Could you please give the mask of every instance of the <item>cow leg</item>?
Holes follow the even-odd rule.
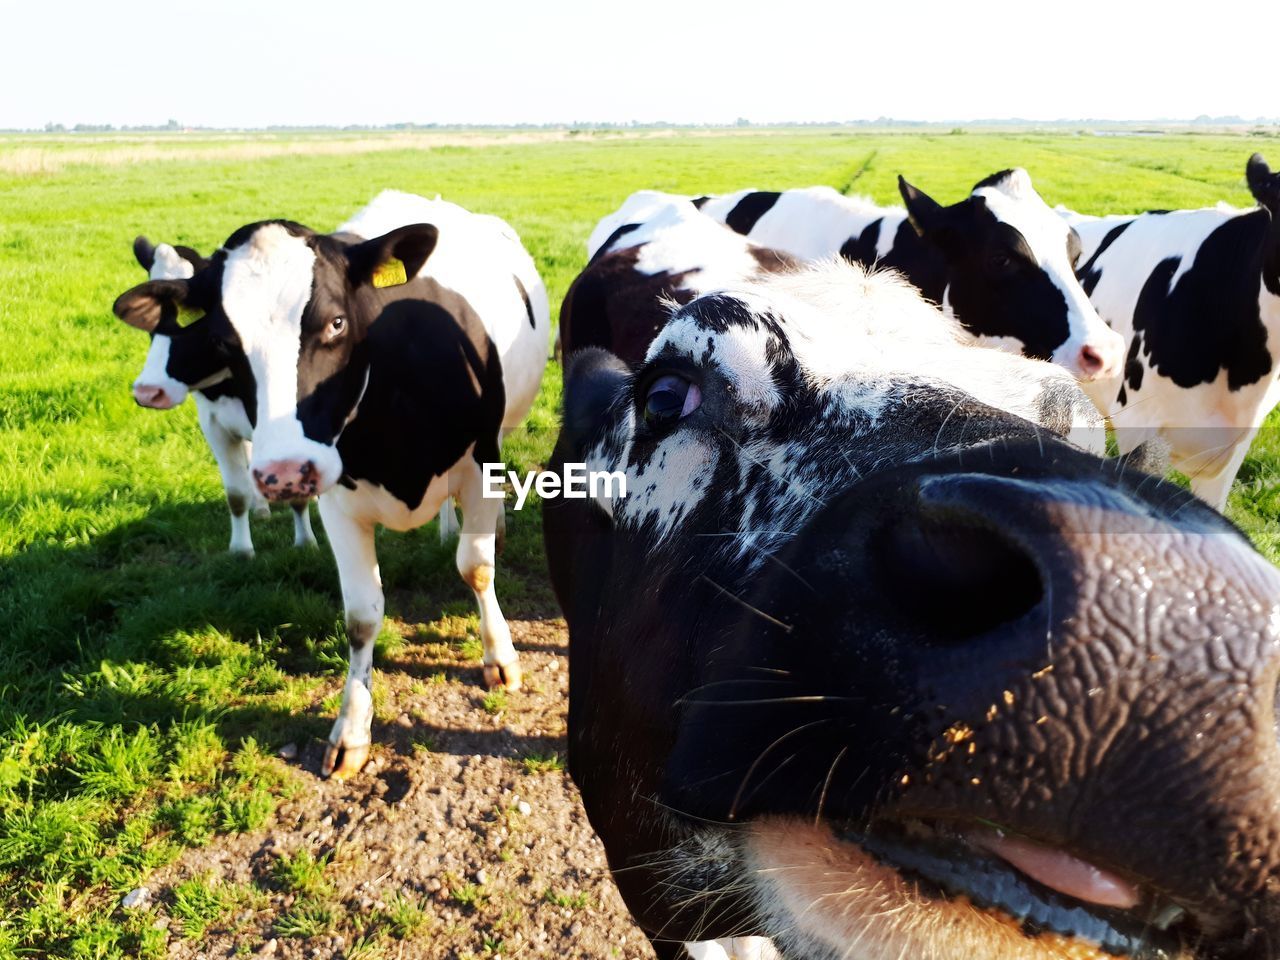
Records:
[[[1193,474],[1190,479],[1190,485],[1193,492],[1220,512],[1225,511],[1233,482],[1249,450],[1256,431],[1250,429],[1245,437],[1240,440],[1232,447],[1222,452],[1222,457],[1202,470]],[[1213,473],[1208,470],[1214,466],[1219,466]]]
[[[454,502],[452,498],[447,496],[440,508],[438,522],[440,541],[442,545],[448,543],[450,539],[459,534],[459,525]]]
[[[301,500],[290,503],[293,512],[294,526],[294,547],[313,547],[317,546],[311,523],[308,500]]]
[[[219,469],[231,518],[230,552],[252,557],[254,553],[249,524],[248,511],[259,497],[249,469],[249,445],[226,431],[214,418],[211,410],[201,404],[198,411],[199,422]]]
[[[479,610],[481,639],[483,647],[483,672],[486,686],[516,690],[521,686],[521,673],[509,628],[499,606],[494,586],[497,528],[503,509],[503,500],[482,497],[481,475],[478,465],[468,457],[466,463],[456,468],[468,470],[457,493],[462,507],[462,528],[456,553],[456,562],[459,573],[475,595]]]
[[[327,494],[319,498],[319,509],[338,569],[344,605],[346,627],[349,643],[349,667],[340,710],[330,735],[321,771],[323,776],[345,778],[357,774],[370,754],[372,714],[372,671],[374,642],[382,626],[384,599],[375,549],[373,524],[350,517]]]
[[[270,518],[270,503],[257,487],[255,482],[253,486],[253,502],[250,511],[254,518],[266,520]],[[243,441],[244,456],[246,463],[252,463],[252,441]]]

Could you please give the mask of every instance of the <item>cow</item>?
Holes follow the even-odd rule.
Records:
[[[1124,359],[1121,339],[1102,322],[1073,274],[1079,241],[1038,195],[1026,170],[1014,167],[980,180],[966,199],[945,208],[900,176],[898,181],[905,208],[879,206],[864,197],[846,197],[826,186],[768,192],[749,190],[704,201],[701,210],[757,242],[809,261],[837,253],[862,265],[891,267],[903,273],[928,299],[940,304],[983,344],[1058,363],[1084,382],[1114,376]]]
[[[1245,211],[1222,204],[1213,208],[1098,217],[1059,211],[1082,239],[1079,279],[1102,317],[1126,340],[1126,361],[1119,376],[1086,384],[1085,388],[1113,424],[1122,453],[1158,436],[1167,441],[1172,465],[1189,475],[1192,490],[1216,508],[1225,508],[1234,479],[1257,431],[1280,397],[1276,387],[1280,364],[1280,221],[1265,206]]]
[[[759,246],[700,213],[688,197],[645,190],[631,195],[618,210],[602,219],[588,239],[589,263],[572,283],[561,306],[559,332],[562,356],[589,346],[605,348],[634,366],[642,362],[647,346],[670,315],[671,303],[686,303],[700,293],[796,265],[790,256]]]
[[[735,939],[754,956],[815,960],[1053,960],[1126,956],[1151,960],[1262,960],[1280,941],[1280,747],[1274,727],[1280,665],[1280,576],[1227,520],[1185,490],[1090,453],[999,406],[998,367],[968,368],[984,350],[918,341],[893,281],[849,266],[711,292],[678,309],[637,370],[598,348],[571,355],[565,379],[564,420],[553,461],[626,472],[626,496],[548,501],[543,515],[550,572],[570,630],[569,768],[625,901],[661,958],[676,958],[681,945]]]
[[[257,491],[249,472],[252,420],[245,403],[251,397],[251,386],[232,377],[226,367],[210,372],[202,356],[194,369],[184,369],[183,358],[173,351],[173,328],[177,326],[177,316],[170,317],[150,332],[150,347],[142,370],[131,387],[137,405],[163,411],[180,405],[188,394],[193,394],[199,424],[219,469],[231,519],[230,553],[251,557],[254,553],[249,522],[249,512],[260,518],[269,517],[269,502]],[[145,236],[137,236],[133,246],[134,256],[152,280],[188,279],[209,262],[190,246],[151,243]],[[299,548],[316,546],[307,500],[291,502],[294,520],[294,545]]]
[[[537,395],[547,357],[550,321],[544,285],[513,229],[498,218],[473,214],[451,203],[385,190],[334,234],[323,234],[290,220],[259,221],[236,230],[204,269],[188,280],[151,281],[122,294],[114,306],[118,316],[144,328],[182,307],[203,313],[175,341],[194,331],[235,373],[255,385],[250,405],[256,411],[251,468],[258,490],[271,501],[318,496],[320,513],[339,571],[351,659],[340,710],[321,767],[325,776],[351,777],[368,757],[371,735],[373,645],[383,622],[384,600],[374,543],[375,525],[406,531],[425,524],[452,494],[464,510],[455,563],[478,604],[485,684],[519,688],[519,662],[494,588],[496,535],[503,499],[485,496],[481,464],[499,462],[502,435],[522,422]]]

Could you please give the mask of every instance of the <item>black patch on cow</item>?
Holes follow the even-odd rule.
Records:
[[[290,235],[298,237],[311,237],[316,235],[314,230],[294,221],[283,219],[271,219],[248,224],[234,231],[223,245],[224,250],[229,251],[237,248],[247,242],[259,229],[269,226],[279,226],[285,229]]]
[[[984,178],[974,185],[973,191],[988,187],[997,187],[999,184],[1013,173],[1013,169],[1003,169]]]
[[[712,199],[711,195],[704,195],[696,198],[691,201],[694,207],[700,210],[708,201]]]
[[[756,191],[748,194],[741,199],[729,213],[724,222],[738,234],[749,235],[761,217],[775,205],[781,195],[779,191]]]
[[[521,297],[531,329],[536,329],[536,321],[531,300],[524,285],[518,276],[513,275],[513,279]]]
[[[1140,358],[1143,338],[1140,333],[1135,332],[1131,340],[1127,354],[1124,372],[1124,382],[1136,392],[1141,389],[1144,376],[1144,367]]]
[[[588,347],[598,347],[609,351],[634,367],[642,362],[649,344],[669,319],[670,311],[662,302],[662,298],[670,298],[682,304],[690,301],[695,294],[683,285],[690,272],[645,274],[636,268],[642,245],[597,256],[574,281],[564,299],[560,314],[560,337],[564,356]]]
[[[875,263],[880,232],[885,218],[881,217],[871,222],[859,234],[846,238],[839,251],[840,256],[846,260],[870,266]]]
[[[1127,405],[1128,399],[1126,389],[1123,383],[1122,383],[1119,389],[1117,397],[1117,403],[1122,410]]]
[[[337,445],[347,477],[381,485],[412,510],[420,504],[431,479],[446,473],[474,442],[476,463],[500,461],[498,440],[505,409],[505,391],[499,354],[473,309],[463,298],[425,279],[416,293],[432,299],[402,296],[387,304],[370,328],[365,342],[370,378],[355,418],[342,433]],[[299,416],[306,425],[306,398],[299,402]]]
[[[949,264],[947,298],[956,317],[971,333],[992,337],[1011,337],[1021,342],[1023,355],[1047,360],[1070,336],[1067,299],[1037,262],[1023,235],[1013,226],[999,221],[981,197],[974,197],[945,209],[942,223],[926,229],[926,237],[936,243]]]
[[[1142,287],[1135,308],[1133,321],[1135,336],[1141,335],[1143,352],[1150,367],[1184,389],[1212,382],[1225,370],[1229,389],[1236,390],[1258,381],[1272,370],[1273,359],[1267,348],[1267,332],[1260,315],[1259,278],[1263,271],[1271,224],[1269,211],[1263,210],[1230,219],[1207,236],[1196,252],[1193,263],[1171,292],[1168,285],[1182,263],[1181,257],[1169,257],[1156,266]]]
[[[858,263],[868,268],[877,267],[894,269],[903,274],[928,299],[936,303],[941,303],[947,284],[947,263],[941,252],[922,238],[908,219],[903,219],[896,228],[892,245],[883,257],[877,257],[880,234],[884,227],[884,218],[880,218],[867,225],[860,234],[847,239],[840,249],[840,254],[844,259]]]
[[[611,247],[622,237],[636,230],[641,225],[638,223],[624,224],[615,229],[601,246],[597,250],[589,262],[589,264],[594,263],[602,257],[612,252]]]
[[[763,273],[780,273],[795,269],[800,266],[800,261],[787,253],[772,248],[756,245],[752,245],[747,249]]]
[[[1098,247],[1082,267],[1077,270],[1077,275],[1087,295],[1091,297],[1102,274],[1101,268],[1097,267],[1097,262],[1117,238],[1131,225],[1133,221],[1126,221],[1110,229],[1103,238]]]

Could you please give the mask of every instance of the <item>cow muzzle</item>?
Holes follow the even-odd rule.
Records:
[[[304,501],[319,494],[319,472],[314,462],[310,460],[293,459],[272,461],[253,469],[252,473],[258,489],[269,501]]]
[[[1120,375],[1124,361],[1125,347],[1123,338],[1117,333],[1105,327],[1101,334],[1089,338],[1078,350],[1066,365],[1079,380],[1086,382],[1112,379]]]
[[[993,472],[956,463],[899,469],[862,482],[822,510],[776,559],[741,633],[787,629],[786,645],[717,648],[717,659],[736,666],[714,674],[683,721],[709,753],[680,760],[705,778],[732,739],[752,730],[721,810],[703,806],[698,816],[753,820],[747,859],[762,881],[761,895],[822,944],[883,941],[883,956],[1009,957],[1280,958],[1280,745],[1277,741],[1277,685],[1280,680],[1280,574],[1226,524],[1175,487],[1127,479],[1111,466],[1059,472],[993,451]],[[753,626],[761,611],[781,627]]]
[[[135,383],[132,388],[132,394],[135,401],[138,405],[147,408],[159,410],[167,410],[178,406],[185,398],[185,392],[180,396],[174,391],[158,385]]]

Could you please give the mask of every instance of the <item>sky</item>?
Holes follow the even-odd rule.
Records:
[[[42,128],[46,123],[161,124],[172,118],[191,126],[236,127],[413,123],[673,122],[692,123],[898,119],[945,121],[1016,117],[1035,120],[1192,118],[1199,115],[1280,116],[1280,82],[1273,45],[1275,2],[1233,1],[1217,21],[1201,6],[1195,16],[1181,16],[1174,5],[1088,0],[1081,2],[857,2],[648,0],[620,3],[603,0],[449,0],[348,0],[229,0],[225,2],[0,0],[0,128]]]

